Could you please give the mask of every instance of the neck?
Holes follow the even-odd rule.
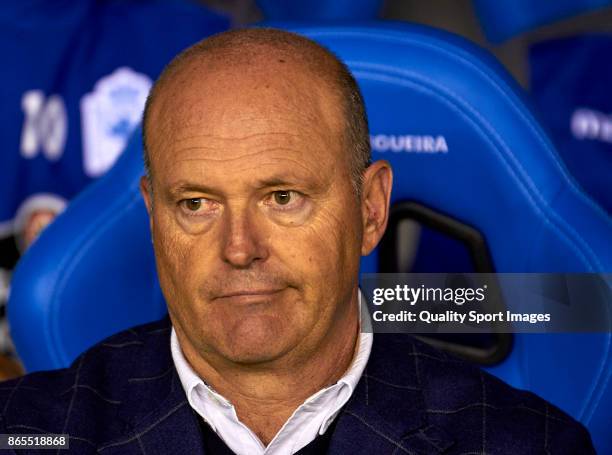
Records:
[[[265,445],[269,443],[295,410],[309,397],[320,390],[335,383],[343,376],[350,365],[357,349],[357,341],[359,337],[359,315],[356,290],[353,294],[351,304],[347,306],[346,314],[339,316],[333,330],[328,331],[329,335],[319,343],[317,349],[304,356],[293,358],[289,354],[285,358],[276,360],[265,368],[227,362],[214,362],[199,354],[175,326],[180,345],[185,357],[197,374],[202,378],[215,390],[230,401],[234,405],[239,419],[255,433]]]

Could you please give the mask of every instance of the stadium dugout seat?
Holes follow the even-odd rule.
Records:
[[[609,88],[609,82],[612,78],[612,65],[604,64],[612,53],[612,33],[592,33],[547,40],[533,44],[529,50],[530,94],[544,121],[561,156],[571,173],[592,198],[612,215],[612,92]]]
[[[388,159],[395,169],[392,228],[404,217],[431,224],[463,238],[480,260],[475,269],[503,272],[612,272],[612,220],[582,192],[565,170],[545,133],[528,107],[521,90],[490,54],[455,36],[425,27],[390,24],[363,26],[311,27],[274,24],[304,34],[327,46],[349,65],[363,89],[370,121],[374,159]],[[162,317],[166,309],[157,282],[146,213],[138,191],[138,180],[143,171],[141,138],[137,134],[112,170],[80,195],[28,251],[15,273],[8,310],[15,345],[28,371],[64,367],[88,347],[114,332]],[[612,393],[609,380],[612,373],[612,341],[609,333],[589,334],[516,335],[504,355],[488,370],[515,386],[534,391],[576,417],[589,428],[600,453],[611,453]],[[371,272],[388,268],[380,251],[363,259],[362,271]]]

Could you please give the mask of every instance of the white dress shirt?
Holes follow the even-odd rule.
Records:
[[[310,443],[319,435],[323,435],[341,409],[351,396],[364,370],[369,358],[373,339],[372,333],[360,333],[356,353],[346,373],[334,384],[315,393],[296,409],[266,448],[260,440],[247,426],[238,419],[234,406],[230,402],[207,385],[194,371],[182,353],[174,328],[171,329],[171,351],[173,360],[190,406],[201,416],[232,451],[239,455],[288,455],[293,454]],[[361,317],[366,325],[370,323],[367,306],[361,304],[362,296],[360,290],[358,301]]]

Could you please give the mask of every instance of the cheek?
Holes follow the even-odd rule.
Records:
[[[176,222],[170,217],[161,215],[155,219],[153,231],[159,279],[168,303],[171,304],[175,301],[191,300],[188,294],[197,288],[197,278],[200,274],[204,259],[200,246],[202,242],[195,236],[186,235]]]
[[[285,230],[280,236],[285,240],[275,248],[277,253],[290,268],[302,275],[302,279],[307,288],[311,288],[311,292],[328,296],[335,295],[344,291],[343,287],[347,285],[347,281],[354,282],[358,269],[360,254],[359,218],[345,210],[336,210],[331,208],[320,210],[308,225],[298,228]]]

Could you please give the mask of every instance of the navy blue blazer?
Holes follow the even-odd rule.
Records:
[[[370,360],[354,394],[339,415],[330,445],[330,454],[585,454],[594,453],[589,435],[585,428],[560,410],[531,393],[517,390],[477,368],[457,360],[406,335],[375,334]],[[204,450],[197,417],[190,407],[173,364],[170,351],[170,322],[167,316],[160,321],[136,327],[110,337],[84,353],[67,369],[34,373],[0,384],[0,433],[69,433],[71,453],[130,454],[203,454]],[[21,449],[15,453],[36,453]]]

